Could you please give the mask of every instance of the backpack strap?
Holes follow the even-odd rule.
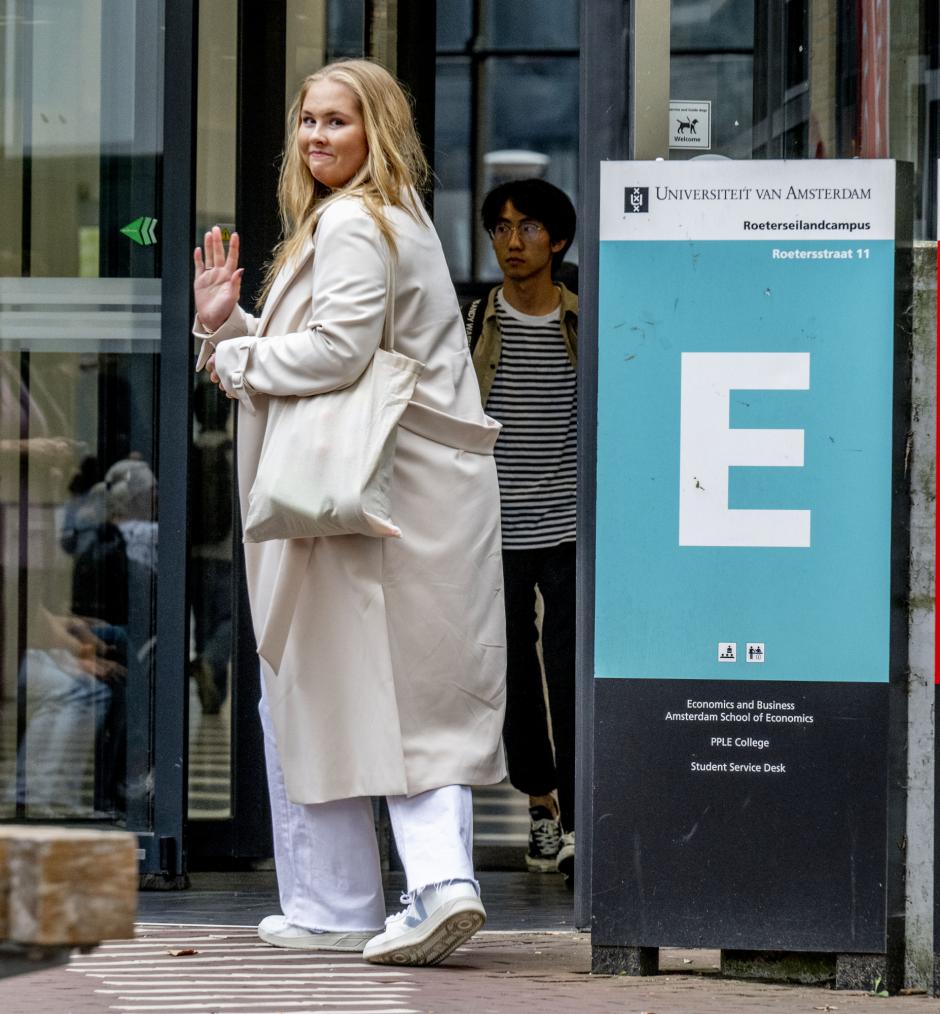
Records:
[[[477,298],[465,306],[462,310],[466,331],[467,339],[471,355],[474,351],[482,332],[484,314],[480,310],[483,299]]]

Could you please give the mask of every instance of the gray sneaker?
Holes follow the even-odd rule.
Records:
[[[292,924],[282,915],[273,915],[263,919],[258,927],[258,935],[265,942],[277,947],[293,948],[316,951],[333,951],[362,952],[366,943],[376,935],[376,931],[354,932],[314,932]]]
[[[530,824],[528,846],[525,858],[527,867],[532,872],[555,872],[557,868],[557,856],[561,845],[562,833],[559,819],[554,817],[546,807],[534,806],[529,808]]]

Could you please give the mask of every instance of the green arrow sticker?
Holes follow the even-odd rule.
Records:
[[[127,236],[136,243],[143,246],[148,246],[156,243],[155,228],[158,220],[147,216],[142,216],[120,229],[121,233]]]

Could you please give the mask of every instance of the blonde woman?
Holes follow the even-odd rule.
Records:
[[[485,915],[472,865],[471,785],[498,782],[505,773],[500,738],[504,706],[505,643],[497,481],[492,450],[499,426],[484,415],[457,302],[437,237],[417,195],[428,174],[407,100],[397,82],[377,64],[356,60],[329,65],[306,79],[291,111],[279,191],[284,240],[275,251],[260,318],[239,308],[238,238],[233,234],[227,255],[217,228],[195,252],[196,337],[204,339],[198,363],[239,404],[238,471],[243,516],[258,461],[268,406],[272,398],[315,395],[349,386],[365,369],[380,342],[386,312],[394,314],[396,349],[426,365],[398,430],[391,505],[402,539],[346,536],[245,545],[248,584],[262,673],[261,703],[282,915],[267,917],[258,928],[262,939],[280,947],[361,950],[369,961],[435,965],[483,925]],[[407,879],[406,909],[386,920],[370,796],[385,795]],[[395,303],[385,305],[388,258],[395,266]]]

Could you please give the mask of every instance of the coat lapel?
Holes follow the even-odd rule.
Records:
[[[282,271],[276,279],[265,303],[257,331],[258,336],[265,334],[267,324],[294,278],[305,268],[314,252],[315,244],[314,240],[309,240],[296,263],[289,271]]]

